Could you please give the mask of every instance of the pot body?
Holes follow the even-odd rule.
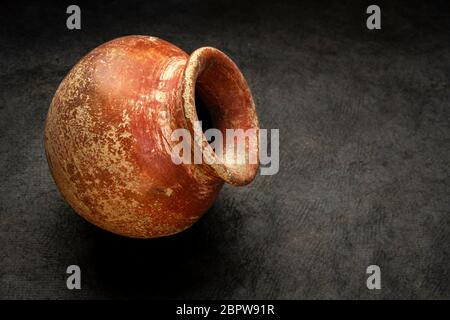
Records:
[[[145,36],[129,36],[116,39],[97,47],[78,62],[62,81],[52,101],[47,117],[45,131],[45,146],[49,167],[62,195],[77,213],[92,223],[111,232],[130,237],[147,238],[169,235],[182,231],[194,223],[212,204],[223,184],[223,179],[203,165],[187,164],[178,165],[172,162],[170,151],[174,144],[170,139],[171,132],[178,128],[188,128],[181,90],[185,69],[190,56],[172,44],[157,38]]]

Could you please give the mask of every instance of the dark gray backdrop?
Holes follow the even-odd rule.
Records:
[[[450,298],[449,133],[450,11],[445,1],[414,3],[377,2],[382,11],[382,31],[368,31],[365,26],[367,2],[338,1],[334,2],[218,1],[181,1],[141,1],[82,3],[82,31],[68,31],[65,25],[67,3],[2,3],[0,37],[0,298],[75,298],[369,298]],[[192,228],[176,236],[153,240],[132,240],[109,234],[85,222],[61,199],[49,173],[43,150],[43,126],[48,107],[58,84],[79,58],[103,42],[127,34],[143,34],[161,37],[188,52],[205,45],[216,47],[229,54],[240,67],[253,91],[262,128],[280,128],[280,172],[274,176],[259,176],[250,186],[239,188],[225,187],[213,208]],[[82,291],[68,291],[65,286],[65,269],[72,263],[82,267]],[[382,291],[369,291],[366,287],[366,266],[378,264],[382,271]]]

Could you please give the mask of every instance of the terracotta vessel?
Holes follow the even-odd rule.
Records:
[[[96,48],[79,61],[66,76],[57,90],[48,112],[45,130],[45,147],[48,163],[54,179],[62,195],[77,213],[92,223],[111,232],[130,237],[147,238],[169,235],[182,231],[190,226],[204,214],[213,203],[224,182],[234,185],[244,185],[254,180],[259,164],[234,164],[224,161],[213,164],[175,164],[171,159],[170,151],[176,143],[170,140],[171,131],[178,128],[184,128],[192,132],[194,123],[198,118],[196,106],[196,95],[201,98],[210,115],[213,126],[224,132],[225,128],[259,129],[254,103],[248,85],[236,65],[222,51],[207,47],[198,49],[189,55],[177,47],[158,38],[146,36],[128,36],[110,41]],[[203,134],[201,139],[193,141],[200,147],[203,154],[214,157],[214,153]],[[258,142],[246,146],[245,151],[250,147],[258,148]]]

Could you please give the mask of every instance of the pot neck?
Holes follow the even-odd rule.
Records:
[[[202,152],[203,163],[201,167],[206,174],[214,176],[230,184],[237,185],[245,185],[253,180],[259,166],[259,126],[254,103],[248,84],[234,62],[222,52],[210,47],[204,47],[194,51],[188,59],[181,80],[181,100],[187,127],[193,138],[193,146]],[[219,154],[212,148],[203,132],[199,126],[199,116],[197,111],[196,96],[201,98],[210,116],[212,125],[222,133],[223,139],[223,153]],[[241,149],[228,149],[228,144],[233,141],[244,142]],[[228,135],[233,129],[234,136]],[[238,161],[238,156],[245,161]],[[246,136],[254,133],[254,137]]]

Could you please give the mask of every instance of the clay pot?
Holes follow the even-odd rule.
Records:
[[[48,163],[54,179],[62,195],[75,211],[90,222],[111,232],[130,237],[147,238],[163,236],[177,233],[189,227],[211,207],[224,182],[234,185],[244,185],[254,180],[259,164],[233,164],[226,161],[210,164],[175,164],[171,158],[170,151],[176,143],[170,140],[170,132],[181,127],[193,132],[193,123],[197,120],[196,95],[200,97],[209,112],[213,126],[221,130],[228,128],[258,129],[258,122],[254,104],[248,85],[236,65],[222,51],[207,47],[196,50],[190,56],[176,46],[155,37],[143,36],[128,36],[113,40],[98,47],[89,53],[76,64],[61,83],[52,101],[47,117],[45,131],[45,146]],[[201,138],[194,141],[205,155],[215,156],[203,133]],[[258,148],[257,142],[245,148]]]

